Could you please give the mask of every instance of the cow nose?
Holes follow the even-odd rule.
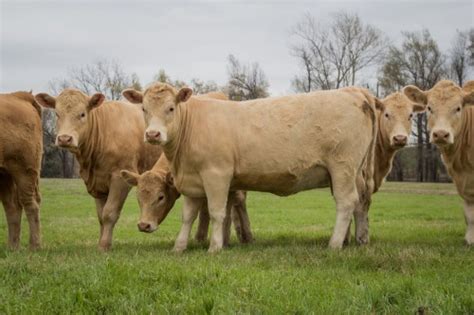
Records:
[[[401,135],[397,135],[393,137],[393,142],[398,145],[406,145],[407,141],[407,136]]]
[[[438,130],[434,132],[433,131],[433,136],[435,141],[438,140],[447,140],[449,138],[450,134],[450,133],[444,130]]]
[[[151,228],[151,224],[143,222],[139,222],[138,225],[138,227],[139,231],[143,232],[147,232],[150,231]]]
[[[58,138],[58,143],[60,146],[63,145],[70,145],[72,142],[72,136],[68,135],[59,135]]]
[[[147,139],[154,140],[158,140],[160,136],[160,132],[158,131],[147,131],[146,134]]]

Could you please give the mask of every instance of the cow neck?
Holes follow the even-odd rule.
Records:
[[[391,169],[393,159],[396,152],[397,151],[390,146],[390,141],[387,136],[385,132],[382,132],[383,128],[382,113],[377,114],[378,126],[375,153],[375,159],[374,164],[375,168],[374,173],[374,192],[378,191],[385,177]]]
[[[183,155],[186,147],[186,143],[189,137],[192,119],[190,111],[188,108],[189,104],[180,103],[177,107],[176,113],[175,122],[169,130],[168,134],[169,140],[163,147],[163,151],[167,159],[170,163],[172,171],[176,174],[177,173],[181,163],[180,162]]]
[[[76,152],[76,157],[81,167],[81,174],[87,186],[89,191],[94,187],[95,183],[95,176],[93,176],[93,172],[96,164],[97,164],[99,156],[98,153],[101,151],[102,143],[99,131],[99,124],[98,109],[91,111],[88,116],[88,125],[86,133],[81,138],[81,140],[78,146],[79,148],[78,152]]]
[[[454,171],[461,172],[470,169],[474,169],[474,162],[469,160],[469,150],[474,144],[474,138],[473,134],[474,130],[474,108],[467,108],[463,110],[461,121],[461,126],[459,134],[455,138],[453,144],[443,147],[438,147],[440,150],[444,160],[448,164],[450,164]]]

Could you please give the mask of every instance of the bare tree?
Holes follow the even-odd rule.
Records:
[[[292,53],[299,61],[304,73],[294,78],[292,84],[295,90],[307,92],[316,89],[327,89],[356,84],[356,74],[366,68],[379,63],[384,53],[386,45],[386,40],[381,31],[375,27],[363,23],[358,15],[341,11],[334,14],[332,22],[328,25],[321,25],[317,23],[314,17],[308,14],[293,28],[293,36],[297,38],[297,43],[292,46]]]
[[[121,92],[128,87],[141,88],[140,83],[136,74],[127,75],[119,63],[115,61],[103,60],[99,60],[94,63],[79,67],[70,69],[65,78],[50,80],[50,90],[56,94],[66,87],[73,87],[81,90],[87,94],[92,94],[96,92],[100,92],[104,94],[108,100],[117,100],[121,98]]]
[[[458,85],[462,86],[468,75],[470,63],[470,55],[469,46],[471,45],[468,31],[460,32],[462,31],[457,31],[456,35],[452,43],[452,46],[449,52],[449,73],[452,78],[458,83]]]
[[[232,55],[229,55],[228,60],[229,64],[227,69],[229,78],[227,88],[226,88],[230,99],[235,100],[246,100],[266,97],[269,95],[268,90],[269,85],[266,77],[263,71],[260,67],[258,63],[243,65]]]
[[[403,42],[400,48],[394,46],[390,47],[386,60],[381,70],[380,85],[386,94],[399,90],[404,86],[410,84],[416,85],[424,90],[430,89],[441,79],[446,76],[445,63],[445,59],[436,42],[431,36],[428,30],[424,30],[420,32],[403,32]],[[435,147],[429,143],[426,114],[416,116],[416,126],[413,130],[413,134],[417,140],[417,181],[438,181],[439,158]]]
[[[154,81],[157,81],[170,84],[177,88],[181,88],[187,86],[192,88],[194,94],[203,94],[215,91],[218,91],[222,89],[215,82],[211,81],[205,81],[195,78],[191,79],[190,83],[188,85],[186,82],[179,80],[174,80],[166,73],[164,69],[160,69],[158,73],[154,77]]]

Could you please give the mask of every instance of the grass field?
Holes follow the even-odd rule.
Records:
[[[81,180],[41,180],[43,202],[42,207],[43,249],[33,254],[26,249],[28,232],[24,219],[21,251],[15,252],[6,251],[6,221],[0,218],[0,232],[3,238],[0,247],[0,313],[161,313],[300,313],[333,314],[346,313],[365,314],[369,313],[412,314],[419,312],[434,314],[474,314],[474,248],[468,248],[463,242],[465,227],[462,211],[462,203],[450,184],[428,184],[386,183],[382,191],[375,195],[370,217],[371,245],[364,247],[350,246],[340,251],[331,251],[326,247],[335,221],[334,203],[328,190],[310,191],[286,198],[260,193],[249,193],[248,207],[256,242],[249,245],[239,245],[234,234],[229,248],[217,255],[208,255],[204,246],[192,241],[187,252],[179,256],[170,251],[179,228],[180,202],[155,234],[142,234],[137,231],[138,205],[132,191],[116,228],[112,252],[104,254],[97,251],[98,226],[93,200],[87,194]]]

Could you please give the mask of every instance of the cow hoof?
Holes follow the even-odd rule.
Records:
[[[470,238],[466,237],[465,240],[466,245],[469,246],[474,246],[474,238],[472,237]]]
[[[332,241],[332,239],[329,243],[329,248],[332,249],[337,250],[342,249],[343,245],[343,242],[336,241]]]
[[[41,245],[39,244],[30,244],[29,246],[29,250],[32,251],[36,251],[41,249]]]
[[[100,250],[98,251],[104,252],[104,253],[109,251],[111,248],[111,244],[101,245],[100,243],[98,249]]]
[[[178,254],[182,254],[185,250],[186,248],[181,247],[177,247],[175,246],[172,250],[173,253]]]
[[[216,254],[220,252],[221,250],[221,248],[215,247],[211,247],[208,249],[208,253],[211,254]]]
[[[361,246],[366,245],[369,243],[369,238],[367,237],[363,237],[361,238],[357,238],[356,240],[357,244]]]

